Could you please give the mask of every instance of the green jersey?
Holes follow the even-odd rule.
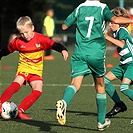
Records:
[[[72,25],[72,24],[76,22],[77,27],[76,30],[76,42],[74,52],[77,56],[86,55],[103,56],[105,53],[106,47],[106,43],[103,32],[105,28],[105,23],[106,21],[110,21],[113,16],[115,16],[111,12],[107,5],[98,1],[92,1],[86,0],[85,2],[81,4],[68,16],[64,22],[68,27]]]
[[[129,64],[132,63],[133,65],[133,39],[130,34],[128,30],[126,28],[122,27],[120,28],[115,32],[117,33],[114,33],[114,38],[116,38],[118,40],[124,40],[125,42],[125,44],[123,48],[118,47],[117,49],[120,56],[120,64],[123,65]]]

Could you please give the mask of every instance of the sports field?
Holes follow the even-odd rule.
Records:
[[[39,99],[30,109],[26,111],[27,115],[32,116],[33,120],[29,121],[17,119],[8,120],[4,120],[0,117],[0,133],[98,133],[97,128],[97,121],[96,123],[97,115],[97,111],[95,99],[95,89],[94,89],[92,77],[90,76],[84,79],[83,84],[80,91],[76,95],[67,109],[67,120],[66,125],[63,126],[59,125],[55,117],[56,111],[55,105],[56,101],[62,98],[62,95],[65,88],[70,82],[70,68],[69,66],[70,62],[70,58],[72,54],[73,48],[69,48],[69,59],[65,62],[60,54],[56,52],[52,52],[56,59],[52,61],[44,61],[44,74],[43,72],[44,81],[43,94]],[[133,133],[133,103],[119,91],[119,86],[120,82],[118,81],[112,82],[116,87],[120,96],[126,104],[128,108],[126,112],[118,114],[111,119],[111,123],[110,127],[103,133]],[[0,79],[1,83],[0,89],[2,93],[6,87],[13,81],[15,74],[18,61],[18,53],[16,52],[6,57],[3,57],[1,65],[1,70],[2,75]],[[10,101],[14,102],[18,105],[24,97],[32,91],[28,85],[22,87],[20,91],[13,96]],[[107,51],[106,64],[110,63],[116,66],[119,62],[119,58],[112,58],[112,52]],[[107,95],[107,112],[112,108],[114,104]],[[109,71],[109,68],[106,70]]]

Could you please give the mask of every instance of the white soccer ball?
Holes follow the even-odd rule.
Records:
[[[7,119],[16,118],[16,117],[18,114],[18,108],[16,104],[13,102],[7,101],[3,103],[2,106],[2,111],[1,115],[3,119]]]

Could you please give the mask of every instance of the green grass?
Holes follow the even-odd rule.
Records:
[[[29,121],[21,120],[17,119],[9,120],[5,120],[0,117],[0,133],[39,133],[94,133],[98,133],[97,128],[96,130],[97,124],[97,111],[95,99],[95,95],[96,95],[94,87],[89,85],[94,83],[91,76],[84,79],[83,84],[80,91],[76,94],[74,98],[71,102],[67,109],[67,120],[66,125],[62,126],[58,124],[55,116],[56,110],[55,105],[56,101],[62,98],[63,92],[65,88],[70,82],[70,58],[72,54],[72,48],[68,48],[70,49],[70,53],[68,61],[64,62],[61,55],[53,51],[53,55],[55,56],[55,60],[51,61],[44,61],[44,70],[43,75],[44,81],[43,94],[38,100],[31,108],[26,111],[27,115],[32,116],[33,120]],[[133,133],[133,124],[131,124],[131,120],[133,120],[133,103],[119,91],[119,87],[118,85],[117,89],[120,96],[126,104],[129,109],[125,112],[119,114],[111,119],[111,125],[104,133]],[[17,66],[18,57],[18,53],[14,53],[6,57],[3,57],[2,62],[1,71],[2,69],[1,81],[2,85],[1,86],[1,92],[3,92],[5,88],[9,86],[9,84],[13,81],[15,74]],[[23,98],[31,92],[31,88],[27,85],[22,87],[20,91],[13,96],[10,100],[14,102],[19,105]],[[112,58],[112,53],[108,51],[107,55],[106,64],[111,62],[114,66],[119,63],[119,58]],[[107,95],[107,112],[112,108],[114,104]],[[112,83],[119,85],[120,83],[118,80]],[[6,65],[10,68],[4,69]],[[108,72],[111,69],[107,69]]]

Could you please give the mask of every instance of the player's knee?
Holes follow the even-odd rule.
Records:
[[[78,92],[80,90],[81,84],[82,83],[76,82],[73,80],[71,83],[71,85],[75,87],[76,88],[76,92]]]
[[[96,89],[97,88],[104,88],[104,82],[96,81],[98,82],[95,82]]]

